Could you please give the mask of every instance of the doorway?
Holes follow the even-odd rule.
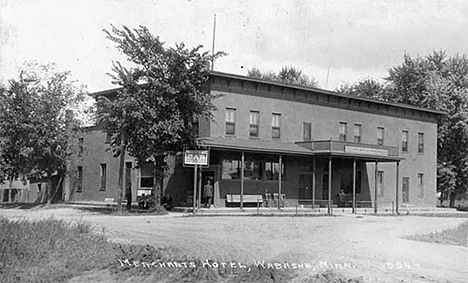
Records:
[[[131,176],[132,162],[126,162],[125,165],[125,199],[130,198],[130,200],[132,199],[131,188]]]
[[[312,181],[313,177],[312,174],[298,174],[298,199],[299,201],[304,200],[311,200],[312,198],[312,185],[313,187]]]
[[[205,199],[204,192],[204,187],[210,180],[210,184],[213,188],[213,195],[211,199],[211,203],[209,204],[213,205],[214,203],[214,199],[216,194],[215,191],[215,171],[202,171],[202,184],[200,189],[202,193],[202,199],[201,197],[202,202],[202,204]]]
[[[402,182],[402,202],[405,203],[409,203],[409,177],[403,177]]]
[[[329,173],[323,173],[322,178],[322,200],[328,200],[329,182]]]

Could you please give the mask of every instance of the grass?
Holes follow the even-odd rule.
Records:
[[[444,244],[462,246],[468,247],[468,221],[467,221],[452,229],[447,229],[440,232],[436,231],[428,234],[416,235],[408,237],[406,238],[408,239],[426,242]]]
[[[82,222],[70,223],[52,218],[43,220],[30,222],[25,220],[11,221],[5,218],[0,218],[0,272],[4,282],[61,282],[68,278],[86,271],[91,270],[97,266],[103,266],[110,264],[106,256],[112,248],[107,242],[104,236],[91,233],[91,228],[89,224]]]
[[[251,265],[249,273],[242,268],[221,267],[217,268],[207,268],[202,266],[199,259],[194,259],[180,250],[169,248],[159,248],[148,245],[128,245],[116,244],[109,242],[104,234],[93,234],[91,224],[80,221],[72,222],[51,218],[34,221],[20,220],[14,221],[0,217],[0,282],[4,283],[17,282],[64,282],[74,277],[94,272],[98,273],[104,270],[111,274],[113,282],[157,282],[161,281],[169,282],[287,282],[299,275],[291,270],[283,269],[266,269]],[[123,260],[145,262],[197,262],[195,268],[156,268],[152,267],[140,268],[126,264],[120,264],[119,259]],[[333,271],[326,271],[320,274],[306,278],[301,282],[346,282],[361,283],[360,279],[351,279],[345,278]]]

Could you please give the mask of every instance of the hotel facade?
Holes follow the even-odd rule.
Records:
[[[212,102],[217,106],[213,120],[199,120],[197,126],[200,146],[209,151],[209,164],[201,169],[201,188],[210,180],[214,188],[213,205],[217,207],[231,206],[235,207],[265,205],[272,198],[280,201],[273,204],[281,206],[312,205],[324,207],[357,205],[371,207],[397,205],[401,206],[436,207],[437,121],[442,112],[418,107],[345,95],[330,91],[290,85],[242,76],[217,72],[211,72],[209,86],[211,93],[219,96]],[[117,200],[118,160],[108,152],[110,136],[98,127],[89,127],[79,139],[80,148],[70,164],[71,174],[64,187],[64,199],[68,201],[113,201]],[[194,169],[183,165],[183,153],[167,159],[169,171],[162,183],[163,194],[170,194],[176,206],[193,206]],[[153,182],[151,165],[136,168],[135,160],[130,156],[125,157],[125,188],[134,196],[150,193]],[[118,90],[108,90],[94,95],[115,95]]]

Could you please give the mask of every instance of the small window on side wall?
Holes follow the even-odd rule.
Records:
[[[312,134],[311,136],[312,128],[312,124],[308,122],[303,122],[303,141],[311,141],[312,139]]]

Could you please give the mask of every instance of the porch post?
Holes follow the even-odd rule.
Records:
[[[332,215],[332,158],[330,155],[329,160],[329,166],[328,183],[328,214]]]
[[[195,164],[194,167],[194,171],[193,176],[194,174],[193,187],[193,214],[197,213],[196,212],[196,204],[197,202],[196,197],[197,179],[197,164]]]
[[[396,212],[397,216],[399,214],[398,210],[399,204],[399,165],[400,161],[397,161],[396,164],[396,195],[395,204]]]
[[[374,212],[376,215],[377,211],[377,199],[378,181],[378,160],[376,160],[375,163],[375,178],[374,195],[375,193],[374,202]]]
[[[315,157],[313,157],[312,172],[313,170],[312,181],[312,208],[315,209],[316,187],[316,183],[315,185],[316,179],[316,162]]]
[[[198,171],[198,179],[199,177],[198,184],[199,189],[198,192],[198,197],[199,195],[198,202],[198,209],[200,209],[202,204],[202,165],[200,165],[200,167]]]
[[[353,159],[353,176],[352,180],[353,184],[353,191],[352,208],[352,213],[356,213],[356,159]]]
[[[240,209],[243,209],[243,204],[244,186],[244,169],[245,157],[244,152],[242,152],[241,159],[241,184],[240,201]]]
[[[281,203],[282,197],[281,198],[282,188],[282,155],[279,155],[279,176],[278,181],[279,179],[278,190],[278,209],[282,208],[281,207]]]

